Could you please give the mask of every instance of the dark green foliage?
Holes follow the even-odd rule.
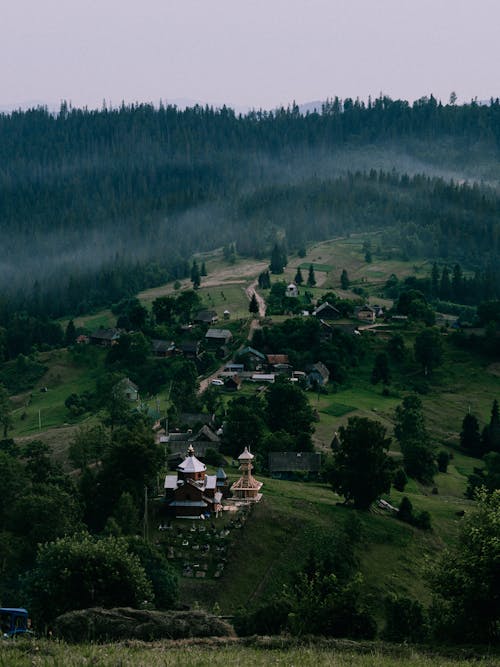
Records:
[[[408,481],[408,478],[403,468],[398,468],[394,474],[393,485],[396,490],[403,492],[406,485]]]
[[[414,514],[412,505],[409,499],[405,495],[402,499],[400,503],[398,515],[397,514],[398,519],[423,530],[431,530],[431,518],[429,512],[425,511],[422,511],[417,514]]]
[[[128,551],[138,557],[142,566],[144,569],[148,578],[151,582],[153,589],[155,606],[159,609],[169,609],[173,607],[177,601],[178,597],[178,578],[176,572],[170,565],[164,554],[156,547],[138,537],[133,537],[128,539]]]
[[[490,452],[484,456],[484,468],[474,468],[473,474],[468,477],[468,485],[465,495],[472,500],[475,497],[477,490],[483,487],[489,491],[500,489],[500,454],[495,452]]]
[[[312,263],[309,267],[308,273],[307,284],[310,287],[314,287],[316,284],[314,269]]]
[[[414,351],[416,361],[421,364],[425,375],[431,373],[433,369],[442,364],[443,348],[441,337],[438,331],[432,328],[428,328],[419,333],[415,340]]]
[[[433,310],[428,304],[424,295],[421,291],[413,289],[401,292],[396,306],[397,314],[406,315],[410,317],[414,320],[418,320],[422,321],[429,326],[433,325],[435,321],[435,315]]]
[[[13,422],[11,414],[12,410],[12,403],[4,386],[0,385],[0,425],[3,430],[3,438],[6,439],[7,437],[8,430],[12,428]]]
[[[493,402],[489,424],[483,429],[482,438],[482,448],[483,452],[489,452],[491,451],[500,453],[500,417],[498,401],[495,399]]]
[[[259,310],[259,306],[255,293],[253,293],[249,305],[248,309],[251,314],[258,314]]]
[[[262,407],[255,403],[256,399],[248,399],[241,397],[231,401],[228,405],[225,425],[222,438],[222,449],[223,453],[230,454],[236,459],[246,445],[252,452],[258,451],[260,442],[264,431],[264,423],[262,417]]]
[[[283,246],[277,243],[275,243],[272,250],[270,263],[269,268],[272,274],[282,274],[287,263],[287,259],[285,250]]]
[[[69,452],[68,450],[69,459],[76,468],[83,468],[91,463],[97,463],[100,459],[109,443],[109,434],[103,426],[99,425],[89,427],[85,426],[80,427],[69,444]]]
[[[200,286],[201,280],[201,276],[197,261],[193,259],[193,264],[192,264],[190,276],[192,284],[193,284],[193,288],[196,289]]]
[[[303,282],[304,279],[303,278],[302,273],[300,267],[298,267],[296,274],[294,278],[294,282],[298,285],[300,286]]]
[[[396,424],[394,432],[403,453],[405,470],[408,475],[415,478],[424,483],[431,483],[436,469],[433,450],[425,425],[420,398],[415,395],[409,395],[403,399],[402,404],[397,407],[395,413]]]
[[[139,558],[128,551],[125,540],[114,538],[93,538],[85,533],[76,536],[63,538],[40,546],[34,568],[27,575],[25,585],[30,602],[30,609],[39,624],[50,623],[58,616],[67,611],[95,606],[107,608],[118,606],[142,607],[147,601],[153,601],[153,591]]]
[[[131,298],[124,298],[117,303],[112,305],[111,309],[114,314],[118,316],[117,323],[117,327],[132,330],[142,329],[145,325],[147,314],[147,310],[139,301],[135,296]]]
[[[333,490],[345,497],[346,502],[352,502],[356,508],[367,509],[382,492],[389,492],[393,473],[393,463],[387,454],[391,439],[386,437],[386,430],[380,423],[366,418],[350,417],[347,426],[339,427],[339,435],[340,447],[333,455],[334,464],[329,477]]]
[[[306,440],[310,441],[310,433],[312,432],[313,413],[306,396],[302,390],[286,380],[278,377],[275,383],[270,386],[266,393],[266,421],[272,432],[282,430],[294,436],[309,436]]]
[[[406,349],[404,339],[401,335],[397,334],[392,336],[389,340],[387,344],[387,349],[388,353],[393,360],[397,362],[401,362],[405,359],[406,353]]]
[[[388,359],[387,355],[384,353],[377,354],[371,376],[371,380],[372,384],[377,384],[381,382],[385,385],[391,384],[390,383],[391,378],[390,373]]]
[[[73,320],[70,320],[66,328],[65,333],[64,342],[65,346],[69,346],[73,345],[76,339],[76,329]]]
[[[346,269],[343,269],[341,275],[340,280],[340,284],[342,289],[345,290],[349,289],[350,283],[350,281]]]
[[[442,473],[446,473],[450,459],[450,455],[446,450],[441,450],[437,456],[437,463],[438,471]]]
[[[431,610],[431,627],[438,638],[458,642],[494,644],[500,639],[500,590],[499,585],[500,543],[498,537],[498,529],[500,518],[500,490],[488,494],[484,492],[479,493],[477,507],[465,516],[461,528],[458,544],[452,549],[445,551],[431,570],[429,577],[434,600]]]
[[[383,631],[382,638],[387,641],[398,642],[407,642],[416,643],[424,640],[427,633],[426,615],[422,605],[416,600],[404,597],[388,596],[385,601],[385,617],[386,625]]]
[[[17,393],[31,389],[36,383],[47,371],[47,367],[20,353],[16,360],[4,364],[0,371],[0,382],[12,393]]]
[[[268,270],[265,271],[260,273],[258,277],[258,284],[259,288],[264,289],[269,289],[271,288],[271,284],[270,275]]]
[[[477,418],[472,413],[467,413],[462,422],[462,429],[460,433],[460,446],[465,452],[472,456],[481,457],[483,453],[483,449],[481,437],[479,430],[479,424]]]

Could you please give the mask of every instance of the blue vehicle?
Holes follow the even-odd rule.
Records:
[[[31,635],[32,633],[30,629],[30,621],[27,610],[23,608],[0,608],[0,623],[1,635],[5,638]]]

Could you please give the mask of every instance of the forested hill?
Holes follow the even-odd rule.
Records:
[[[471,269],[486,271],[498,263],[500,226],[499,195],[494,186],[500,174],[500,100],[484,105],[441,105],[432,96],[411,104],[382,97],[369,104],[337,99],[324,103],[322,113],[301,115],[297,107],[237,116],[229,109],[159,107],[139,105],[94,111],[71,109],[64,103],[57,115],[40,109],[0,116],[0,229],[3,250],[0,271],[4,292],[1,317],[18,308],[55,316],[109,303],[145,287],[188,274],[187,260],[194,253],[234,242],[240,254],[266,256],[276,236],[284,234],[289,250],[336,234],[365,229],[390,229],[390,241],[404,255],[459,260]]]

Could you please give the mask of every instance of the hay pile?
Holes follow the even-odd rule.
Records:
[[[67,641],[74,642],[105,641],[132,639],[147,641],[162,639],[180,639],[194,637],[213,637],[217,636],[230,637],[235,635],[233,628],[227,623],[214,616],[203,611],[177,611],[165,612],[124,608],[105,609],[99,608],[90,608],[65,613],[56,619],[55,630],[57,636]]]

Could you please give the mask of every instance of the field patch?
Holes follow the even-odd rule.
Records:
[[[335,403],[320,409],[320,412],[336,417],[340,417],[351,412],[355,412],[357,408],[352,406],[340,403]]]
[[[329,264],[323,264],[311,262],[303,262],[297,267],[303,270],[309,270],[310,266],[313,266],[314,271],[324,272],[328,272],[332,271],[334,267]]]

